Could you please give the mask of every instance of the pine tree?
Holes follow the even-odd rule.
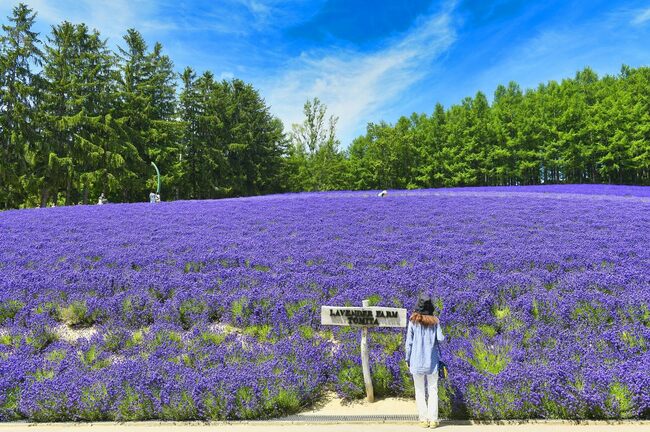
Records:
[[[38,75],[33,70],[35,66],[40,66],[42,56],[38,34],[32,30],[36,14],[24,4],[20,3],[9,18],[9,25],[2,25],[3,33],[0,38],[0,208],[10,208],[25,204],[28,199],[28,189],[31,169],[28,156],[38,144],[38,135],[36,114],[40,83]]]

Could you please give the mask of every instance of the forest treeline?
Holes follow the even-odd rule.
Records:
[[[42,36],[33,30],[36,13],[20,3],[2,26],[0,42],[0,209],[95,202],[102,192],[111,202],[146,201],[150,192],[156,190],[156,174],[151,162],[160,167],[163,200],[216,198],[294,191],[407,188],[555,183],[599,183],[650,184],[650,68],[622,67],[619,75],[599,77],[588,67],[572,78],[540,84],[537,88],[524,91],[515,83],[497,87],[492,102],[481,92],[447,108],[437,103],[431,115],[415,114],[392,123],[369,123],[366,132],[343,150],[336,136],[336,119],[316,97],[304,104],[304,121],[287,131],[256,89],[239,79],[219,80],[210,72],[198,73],[188,67],[179,75],[159,42],[149,47],[138,30],[128,29],[117,51],[110,50],[98,31],[69,21],[52,27],[50,34]]]

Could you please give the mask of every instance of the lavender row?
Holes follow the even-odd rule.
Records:
[[[13,211],[0,213],[0,415],[4,419],[27,418],[37,420],[261,418],[296,412],[313,402],[329,387],[348,398],[363,397],[357,331],[319,326],[320,305],[359,305],[364,298],[379,305],[411,308],[419,291],[430,290],[449,338],[443,352],[452,374],[442,389],[442,415],[463,418],[647,418],[650,414],[650,308],[650,207],[644,187],[560,186],[533,189],[474,188],[460,191],[398,191],[380,199],[370,193],[303,194],[213,201],[94,206]],[[372,331],[373,380],[379,395],[412,395],[412,385],[403,361],[402,334],[397,330]]]

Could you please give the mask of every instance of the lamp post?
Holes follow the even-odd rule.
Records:
[[[152,160],[151,165],[155,168],[157,175],[157,186],[156,197],[155,201],[157,202],[160,201],[160,189],[161,185],[160,174],[159,170],[155,163]]]

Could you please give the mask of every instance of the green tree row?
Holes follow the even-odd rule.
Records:
[[[481,91],[446,109],[437,103],[431,115],[417,114],[400,118],[395,124],[373,123],[343,151],[336,136],[337,117],[327,114],[327,107],[315,98],[304,103],[304,121],[287,133],[254,87],[238,79],[218,81],[209,71],[199,75],[187,67],[180,76],[158,42],[150,49],[137,29],[128,30],[117,53],[110,50],[98,31],[66,22],[54,27],[43,43],[32,29],[36,13],[19,3],[0,32],[0,209],[56,204],[93,203],[102,192],[112,202],[144,201],[157,186],[152,161],[161,169],[163,199],[199,199],[251,195],[288,191],[445,187],[487,185],[520,185],[550,183],[617,183],[650,185],[650,67],[622,67],[619,75],[599,77],[589,67],[577,73],[574,78],[540,84],[537,88],[524,91],[514,82],[497,88],[491,103]]]
[[[33,30],[36,15],[28,6],[19,3],[3,27],[0,42],[0,208],[58,205],[96,202],[101,193],[112,202],[145,201],[156,188],[155,170],[150,163],[155,162],[162,172],[162,188],[167,199],[211,198],[268,193],[282,190],[281,175],[287,146],[282,123],[272,116],[257,90],[240,80],[218,81],[208,71],[199,77],[188,67],[180,78],[159,42],[149,49],[141,34],[133,29],[128,30],[117,52],[111,52],[97,30],[91,30],[85,25],[66,22],[54,26],[44,43]]]
[[[383,123],[368,125],[366,134],[354,140],[348,151],[348,189],[414,188],[487,185],[526,185],[546,183],[591,183],[650,184],[650,67],[634,69],[624,66],[618,76],[606,76],[600,79],[589,67],[577,73],[574,79],[565,79],[560,83],[553,81],[524,92],[512,81],[507,87],[498,85],[491,105],[482,92],[446,109],[438,104],[431,115],[415,115],[400,118],[394,125]]]

